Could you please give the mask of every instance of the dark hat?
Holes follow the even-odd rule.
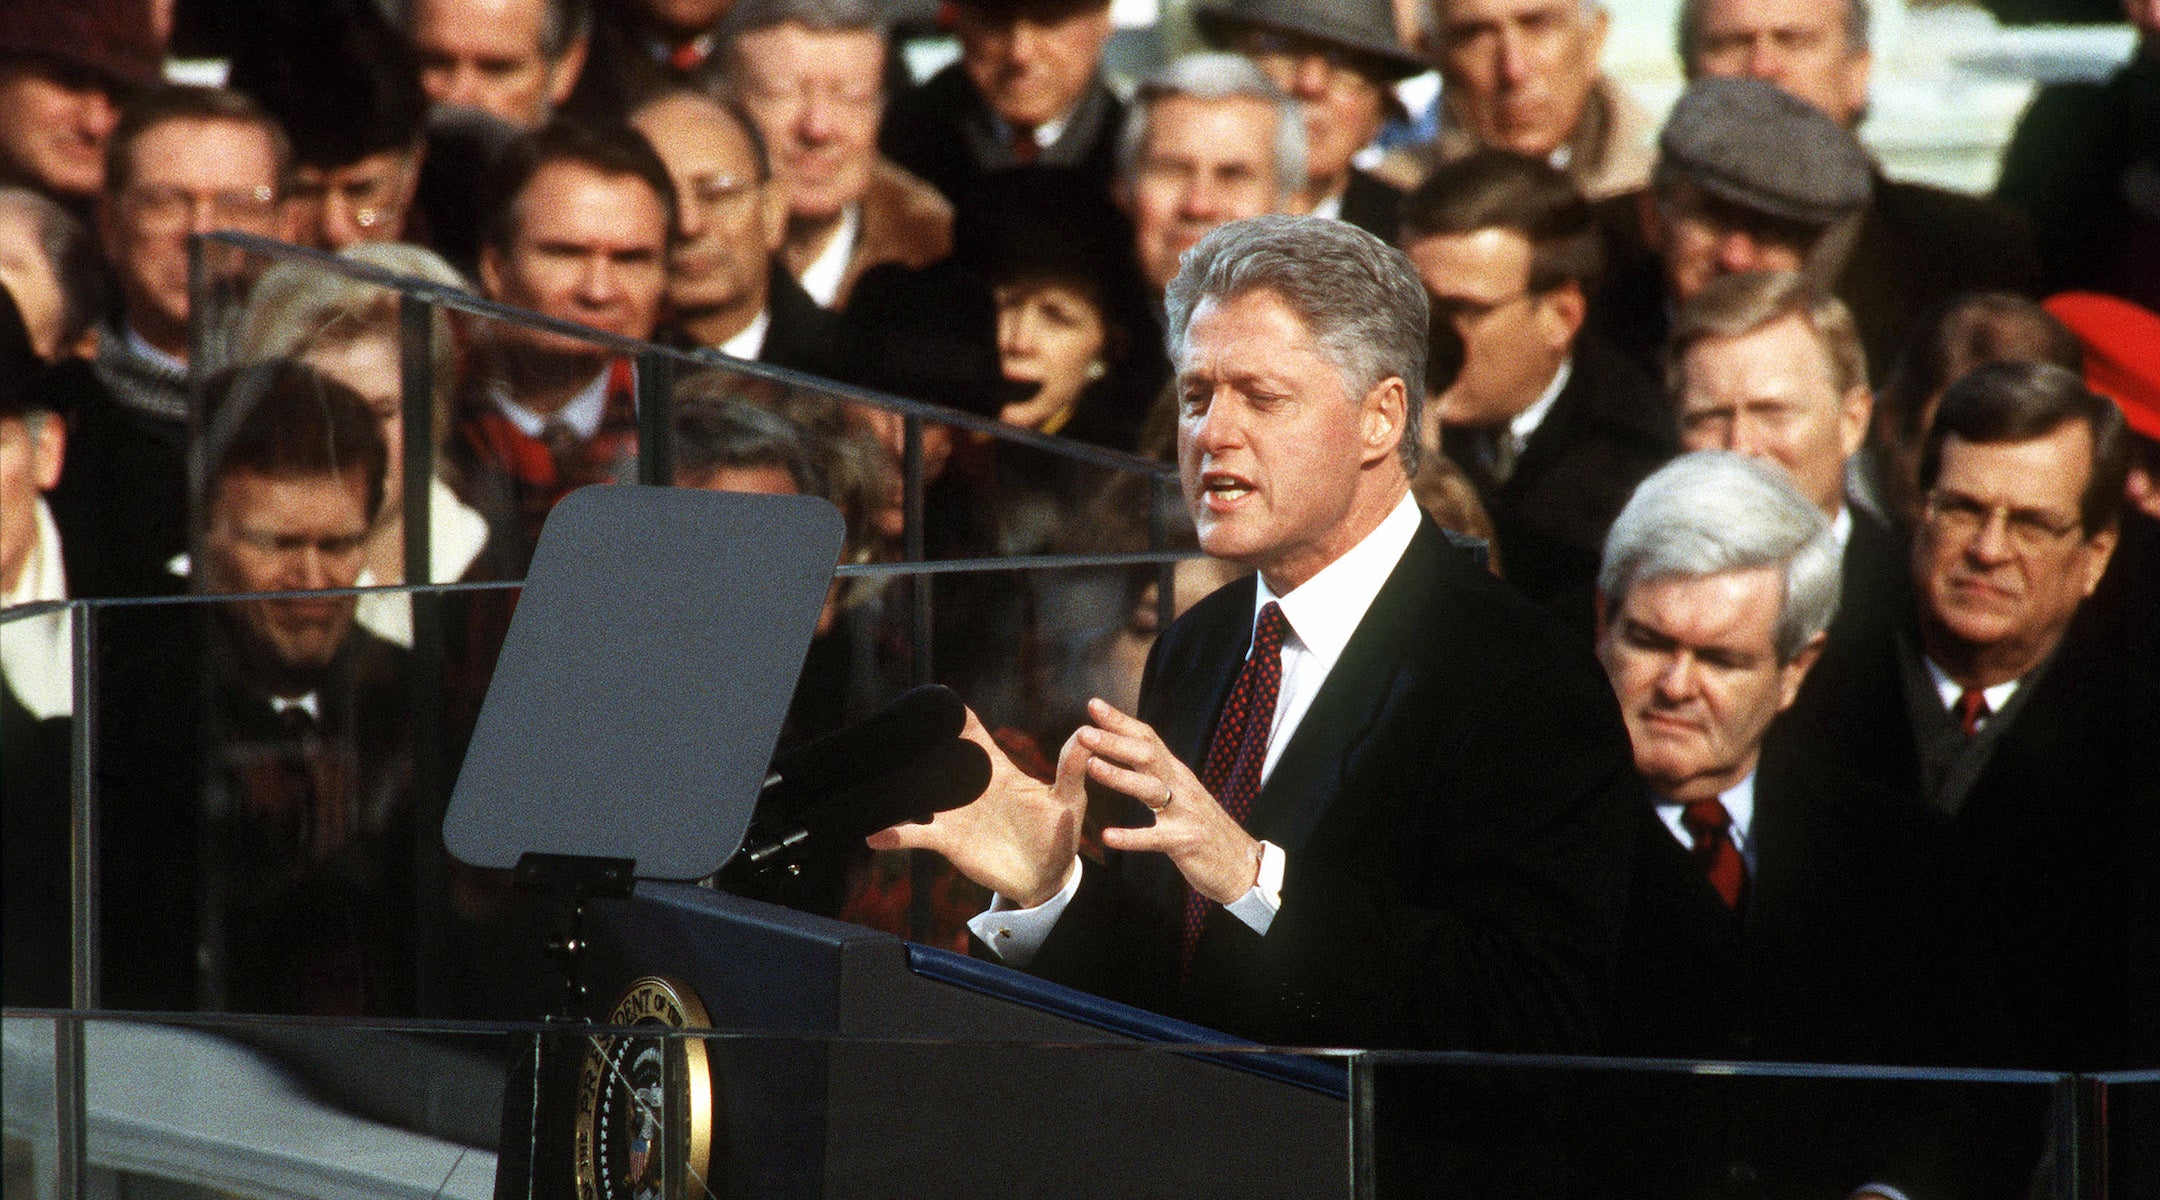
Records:
[[[2091,390],[2114,401],[2122,411],[2129,427],[2145,438],[2160,441],[2160,314],[2118,297],[2088,292],[2066,292],[2047,299],[2042,306],[2071,330],[2085,346],[2085,382]]]
[[[1211,0],[1196,7],[1193,16],[1202,34],[1216,46],[1227,46],[1241,31],[1257,28],[1297,34],[1351,50],[1370,59],[1376,73],[1387,80],[1405,79],[1432,68],[1401,45],[1397,35],[1393,7],[1385,0]]]
[[[1693,82],[1677,101],[1660,137],[1659,174],[1676,173],[1719,199],[1757,212],[1813,226],[1827,226],[1862,210],[1872,198],[1872,164],[1855,136],[1813,106],[1759,79],[1710,77]]]
[[[949,258],[916,270],[893,262],[869,268],[857,281],[843,315],[848,383],[993,418],[1007,405],[1030,397],[1039,385],[1008,382],[1002,374],[995,299],[990,284]]]
[[[160,81],[163,52],[152,21],[150,0],[0,0],[0,56],[28,56],[93,73],[119,86],[147,86]]]
[[[939,6],[939,25],[950,27],[953,8],[963,8],[993,19],[1009,18],[1028,15],[1053,19],[1085,12],[1108,8],[1113,0],[942,0]]]
[[[406,42],[370,0],[257,0],[250,6],[249,32],[232,53],[227,86],[251,94],[287,131],[297,163],[314,167],[340,167],[381,152],[409,150],[421,139],[429,112],[417,61]]]

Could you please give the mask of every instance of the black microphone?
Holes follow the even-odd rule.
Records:
[[[821,802],[830,792],[856,786],[866,778],[889,772],[920,753],[926,745],[957,738],[965,725],[966,707],[952,690],[941,685],[927,685],[907,691],[870,719],[812,740],[775,758],[761,793],[760,811],[777,815],[806,804]]]
[[[852,842],[899,823],[927,821],[937,813],[964,806],[978,798],[988,786],[991,770],[988,754],[977,744],[954,737],[920,746],[903,761],[882,774],[872,774],[797,813],[778,836],[753,838],[744,848],[743,859],[751,867],[767,866],[770,860],[814,842],[827,843]]]

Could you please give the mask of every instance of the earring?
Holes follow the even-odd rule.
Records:
[[[1101,380],[1107,373],[1107,366],[1100,358],[1090,361],[1084,372],[1086,379],[1091,382]]]

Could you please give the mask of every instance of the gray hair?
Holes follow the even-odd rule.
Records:
[[[790,24],[801,26],[813,33],[873,33],[882,38],[887,35],[887,25],[879,9],[868,0],[740,0],[728,10],[715,30],[716,42],[732,55],[736,40],[745,35]]]
[[[1181,361],[1191,315],[1203,300],[1225,301],[1253,290],[1272,291],[1300,317],[1317,345],[1337,367],[1351,396],[1360,398],[1387,378],[1401,378],[1406,390],[1405,426],[1397,449],[1406,473],[1415,474],[1418,464],[1429,325],[1429,303],[1421,281],[1405,254],[1355,226],[1326,218],[1266,215],[1228,223],[1210,232],[1183,256],[1179,272],[1166,289],[1167,347],[1173,362]]]
[[[62,354],[81,340],[86,331],[100,319],[104,305],[103,264],[100,252],[86,225],[61,205],[39,192],[22,187],[0,186],[0,209],[12,209],[23,215],[32,228],[38,249],[60,293],[61,307],[58,347]]]
[[[1161,100],[1180,96],[1203,100],[1225,100],[1243,97],[1262,101],[1276,107],[1278,119],[1273,151],[1278,204],[1285,203],[1305,185],[1307,150],[1302,106],[1247,58],[1232,53],[1206,52],[1185,55],[1159,68],[1139,85],[1119,137],[1117,149],[1118,177],[1128,186],[1136,178],[1154,107]]]
[[[1682,0],[1678,13],[1676,41],[1684,68],[1692,75],[1694,64],[1700,52],[1705,8],[1709,0]],[[1845,34],[1849,53],[1856,55],[1867,52],[1870,44],[1869,22],[1870,16],[1868,0],[1845,0]]]
[[[1840,550],[1827,517],[1774,465],[1730,451],[1706,450],[1680,456],[1643,481],[1616,519],[1606,539],[1598,583],[1609,612],[1618,610],[1635,584],[1666,577],[1694,578],[1769,566],[1783,566],[1785,588],[1773,638],[1780,661],[1789,664],[1830,622],[1838,607],[1841,584]]]
[[[685,377],[675,386],[672,425],[677,486],[698,484],[725,468],[777,467],[785,470],[799,492],[807,495],[824,493],[805,433],[793,422],[736,394],[740,381],[727,372],[705,371]]]
[[[541,0],[543,16],[540,34],[540,47],[543,57],[551,61],[560,59],[573,43],[590,35],[594,24],[594,7],[590,0]],[[382,0],[383,9],[396,28],[409,33],[413,0]]]

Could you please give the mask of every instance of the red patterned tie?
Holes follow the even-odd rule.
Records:
[[[1251,814],[1258,793],[1281,681],[1281,647],[1290,628],[1277,603],[1270,601],[1259,611],[1250,655],[1238,675],[1217,724],[1201,774],[1202,785],[1241,827]],[[1181,969],[1190,965],[1208,911],[1209,899],[1187,886],[1182,935]]]
[[[1712,798],[1689,803],[1683,808],[1681,822],[1694,839],[1692,856],[1705,872],[1711,884],[1728,907],[1738,908],[1745,881],[1745,864],[1729,833],[1730,817],[1719,799]]]
[[[1990,715],[1990,708],[1983,691],[1976,689],[1964,689],[1959,695],[1956,704],[1962,733],[1968,738],[1973,737],[1979,730],[1984,719]]]

